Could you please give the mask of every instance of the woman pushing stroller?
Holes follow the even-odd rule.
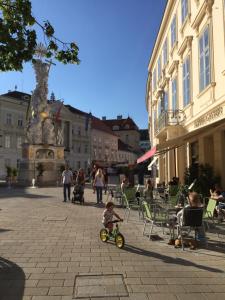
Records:
[[[83,169],[79,169],[75,182],[73,193],[73,197],[72,202],[79,201],[80,203],[84,203],[84,194],[85,180],[85,176],[84,171]]]

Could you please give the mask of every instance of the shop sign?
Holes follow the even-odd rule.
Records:
[[[219,118],[222,114],[223,116],[223,107],[221,106],[219,107],[218,107],[202,116],[194,122],[194,127],[197,128],[204,125],[209,123],[213,121],[213,120]]]

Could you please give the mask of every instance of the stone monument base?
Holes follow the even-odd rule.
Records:
[[[55,186],[60,182],[61,178],[61,168],[65,165],[64,154],[64,146],[42,145],[37,145],[23,144],[22,149],[23,154],[23,158],[20,163],[19,173],[18,178],[18,184],[25,186],[32,186],[32,180],[35,179],[35,185],[40,186],[49,186],[53,185]]]

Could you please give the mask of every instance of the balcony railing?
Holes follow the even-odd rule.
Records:
[[[155,124],[155,134],[159,134],[162,130],[169,126],[175,125],[179,125],[184,121],[186,117],[185,113],[181,110],[168,110],[170,111],[165,111],[161,113],[157,120]]]

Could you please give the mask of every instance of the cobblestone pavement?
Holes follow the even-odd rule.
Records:
[[[99,231],[101,227],[101,215],[104,208],[95,206],[95,197],[91,190],[85,190],[86,206],[80,206],[62,202],[62,188],[50,188],[9,190],[0,188],[0,257],[0,300],[69,300],[79,297],[83,299],[144,300],[176,300],[184,300],[188,299],[207,300],[225,299],[225,254],[222,246],[214,251],[207,250],[183,251],[167,245],[166,241],[149,241],[147,237],[142,236],[142,229],[143,225],[133,213],[129,222],[124,222],[120,228],[126,239],[126,245],[123,250],[117,249],[113,243],[102,243],[99,239]],[[124,209],[117,209],[118,213],[123,217]],[[94,277],[89,275],[99,275]],[[92,294],[92,298],[87,296]]]

